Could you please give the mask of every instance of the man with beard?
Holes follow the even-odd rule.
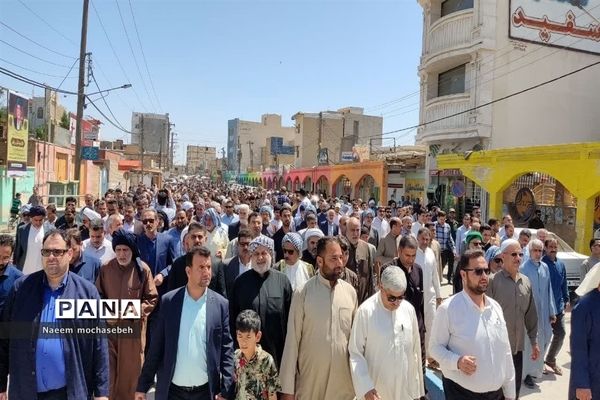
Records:
[[[252,240],[249,247],[251,254],[251,269],[241,275],[235,280],[232,293],[229,297],[230,316],[232,331],[234,331],[236,318],[241,311],[248,309],[252,309],[258,313],[261,319],[261,324],[264,328],[261,343],[263,349],[273,356],[278,367],[280,365],[283,352],[292,293],[292,287],[287,277],[282,273],[272,268],[274,247],[272,239],[265,236],[260,236]]]
[[[268,237],[262,234],[262,217],[257,212],[253,212],[248,215],[247,224],[241,225],[247,227],[252,235],[253,239],[261,236]],[[237,232],[236,237],[229,242],[225,258],[230,258],[236,256],[238,247],[237,244]],[[240,211],[240,222],[242,221],[243,213],[244,212]]]
[[[27,275],[41,270],[42,258],[40,253],[45,232],[44,233],[43,223],[46,213],[45,207],[40,206],[32,206],[29,213],[31,223],[21,226],[17,229],[14,256],[15,263],[22,272]]]
[[[173,244],[175,248],[175,256],[176,258],[184,255],[182,240],[181,238],[183,230],[187,227],[188,224],[187,213],[182,209],[176,212],[174,220],[176,224],[166,232],[172,238]]]
[[[390,227],[390,231],[380,242],[377,248],[377,252],[376,261],[380,263],[381,265],[386,264],[394,259],[397,255],[398,243],[402,227],[400,219],[393,217],[389,223]]]
[[[496,301],[485,295],[489,281],[489,270],[482,250],[467,250],[461,257],[458,264],[458,269],[463,281],[463,290],[443,302],[437,310],[433,323],[429,346],[429,352],[439,363],[442,369],[444,394],[447,400],[479,399],[484,400],[516,399],[515,382],[515,372],[512,360],[512,353],[502,309]]]
[[[160,295],[166,293],[166,287],[162,285],[164,280],[168,275],[168,271],[167,267],[171,265],[174,259],[175,249],[171,237],[165,232],[159,233],[157,230],[159,221],[157,212],[153,209],[147,209],[142,212],[142,222],[144,226],[144,230],[143,234],[137,236],[137,244],[141,258],[150,268],[156,285]]]
[[[304,238],[304,247],[305,249],[302,253],[302,261],[303,261],[313,266],[316,266],[317,246],[318,240],[324,236],[321,230],[316,228],[310,228],[305,231]]]
[[[317,247],[317,265],[319,269],[317,275],[313,277],[298,291],[294,294],[291,307],[283,359],[280,370],[280,377],[283,395],[282,400],[302,400],[325,399],[350,400],[355,398],[348,359],[348,345],[354,313],[357,307],[357,298],[355,289],[340,278],[344,270],[343,255],[339,242],[335,238],[325,237],[319,240]]]
[[[552,325],[552,338],[549,349],[544,362],[557,375],[562,375],[562,369],[556,364],[556,357],[562,347],[564,339],[566,334],[565,329],[564,315],[566,311],[570,309],[570,300],[565,265],[561,260],[557,259],[558,243],[555,238],[550,238],[545,241],[545,256],[541,259],[548,267],[550,274],[552,289],[556,310],[556,320]]]
[[[75,197],[68,196],[65,200],[65,215],[67,211],[68,211],[74,214],[75,214],[76,210],[76,205],[77,201]],[[56,220],[55,224],[54,224],[57,229],[64,229],[63,227],[66,223],[66,219],[64,215],[63,215]]]
[[[301,237],[298,233],[290,232],[285,235],[282,240],[284,259],[280,261],[276,264],[275,268],[286,275],[288,278],[294,291],[301,288],[314,274],[314,270],[313,265],[303,261],[300,258],[301,251],[303,242]]]
[[[143,225],[140,220],[136,219],[135,209],[133,204],[130,200],[126,200],[123,207],[123,229],[129,232],[136,234],[141,234],[143,231]]]
[[[137,382],[143,363],[143,351],[145,346],[147,318],[154,309],[158,301],[158,294],[149,267],[142,261],[138,259],[139,255],[134,234],[120,229],[114,233],[112,244],[116,257],[102,267],[96,285],[102,298],[125,300],[131,299],[140,300],[141,304],[141,318],[137,323],[141,324],[138,337],[115,335],[109,336],[110,398],[116,400],[128,400],[134,397]],[[118,323],[121,327],[132,326],[132,321],[108,321],[109,325]]]
[[[16,280],[24,274],[14,265],[10,263],[12,256],[14,245],[14,239],[9,235],[2,234],[0,237],[0,315],[2,315],[2,309],[3,311],[5,301]]]
[[[239,231],[242,229],[248,228],[249,223],[250,207],[246,204],[239,205],[237,210],[238,212],[238,219],[236,222],[232,222],[229,226],[228,235],[230,242],[234,240],[238,235]]]
[[[357,295],[359,305],[374,293],[374,269],[373,267],[374,261],[371,256],[369,247],[367,243],[360,239],[361,229],[360,221],[356,218],[352,217],[347,222],[347,226],[346,237],[350,243],[350,255],[346,267],[357,274],[359,281],[359,289]]]
[[[115,257],[111,242],[104,237],[104,223],[99,219],[95,219],[90,222],[90,238],[82,242],[82,249],[84,253],[92,257],[94,257],[100,260],[101,264],[104,264],[111,260]]]
[[[107,339],[104,335],[50,334],[43,332],[41,325],[52,326],[60,322],[56,318],[56,302],[59,298],[77,301],[84,300],[100,300],[98,290],[93,284],[69,271],[69,264],[72,254],[67,242],[65,233],[61,231],[52,231],[45,235],[41,248],[42,270],[29,274],[17,280],[5,304],[3,322],[8,323],[18,322],[22,326],[28,325],[30,332],[21,331],[18,337],[6,337],[0,343],[0,398],[7,398],[6,388],[9,375],[10,383],[8,397],[12,399],[90,399],[92,392],[95,400],[107,400],[109,393],[109,373]],[[78,326],[89,326],[84,321],[94,323],[90,320],[76,320]]]
[[[503,266],[502,270],[490,277],[488,295],[499,303],[502,308],[509,336],[515,372],[516,397],[518,400],[522,381],[524,341],[529,339],[532,349],[532,360],[536,361],[539,356],[539,348],[537,342],[538,320],[531,284],[528,278],[519,271],[523,254],[521,245],[516,239],[507,239],[501,243],[500,249]]]
[[[399,267],[390,266],[382,272],[379,290],[358,308],[353,324],[349,345],[351,371],[356,394],[359,399],[377,399],[414,400],[424,396],[424,389],[419,331],[414,308],[408,302],[403,301],[407,283],[404,273]]]
[[[407,288],[405,294],[405,298],[415,309],[417,319],[418,323],[421,342],[422,355],[422,360],[425,361],[425,328],[424,305],[424,292],[423,269],[415,262],[418,246],[418,242],[412,235],[402,236],[399,244],[398,255],[392,262],[382,267],[380,272],[383,272],[387,266],[394,265],[399,267],[405,272],[407,283]]]
[[[283,237],[288,233],[293,232],[292,227],[292,216],[291,207],[288,205],[284,205],[281,209],[281,217],[282,227],[272,236],[275,246],[275,261],[278,262],[284,258],[284,254],[282,244]]]
[[[186,270],[186,254],[193,248],[199,246],[205,246],[207,239],[208,233],[205,227],[196,222],[192,222],[184,236],[183,242],[184,254],[174,260],[168,275],[167,285],[168,291],[176,289],[186,285],[188,281]],[[211,270],[212,277],[209,288],[226,298],[226,291],[222,265],[218,263]]]
[[[233,286],[236,279],[239,276],[250,269],[251,253],[250,255],[249,246],[252,240],[252,235],[248,229],[242,229],[239,233],[236,239],[238,248],[237,251],[238,255],[229,259],[227,259],[222,263],[221,267],[224,277],[226,290],[226,294],[228,298],[233,295]]]
[[[95,284],[101,268],[102,264],[98,258],[85,254],[82,250],[82,245],[81,234],[79,230],[75,228],[76,229],[70,229],[66,231],[67,242],[72,251],[72,256],[69,262],[69,267],[70,271],[76,274],[94,284]]]

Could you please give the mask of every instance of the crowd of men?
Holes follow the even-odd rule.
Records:
[[[558,241],[549,231],[521,229],[517,235],[510,216],[484,221],[478,207],[458,221],[456,211],[404,200],[381,205],[372,199],[327,198],[301,190],[291,193],[285,187],[272,191],[235,185],[208,184],[193,178],[168,182],[163,188],[139,186],[128,191],[109,190],[101,200],[87,194],[79,211],[76,198],[66,198],[64,215],[58,217],[55,205],[24,205],[15,238],[0,234],[0,311],[4,324],[28,323],[25,335],[3,334],[0,338],[0,400],[116,399],[143,400],[153,386],[157,400],[168,399],[342,399],[425,399],[425,368],[441,370],[446,399],[519,399],[521,383],[533,388],[544,373],[563,374],[557,358],[565,338],[565,315],[571,308],[564,263],[557,257]],[[581,266],[582,284],[578,290],[579,300],[572,312],[570,399],[587,400],[600,397],[600,238],[590,241],[590,258]],[[42,324],[64,326],[65,322],[56,318],[55,299],[139,299],[141,306],[139,321],[107,321],[108,326],[138,325],[134,334],[46,336],[41,333]],[[444,300],[440,291],[443,284],[452,285],[454,295]]]

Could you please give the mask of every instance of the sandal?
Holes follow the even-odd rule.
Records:
[[[563,372],[561,368],[555,363],[557,362],[550,363],[552,362],[545,362],[545,363],[554,373],[556,375],[562,376],[563,374]]]

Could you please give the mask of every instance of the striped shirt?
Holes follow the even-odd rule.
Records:
[[[454,241],[451,234],[451,229],[448,223],[444,223],[443,225],[438,222],[435,223],[436,234],[436,238],[440,245],[442,250],[450,250],[455,252],[455,246]]]

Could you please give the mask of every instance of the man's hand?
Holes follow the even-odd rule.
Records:
[[[583,389],[577,388],[576,391],[575,395],[576,399],[581,400],[592,400],[592,396],[591,389]]]
[[[0,394],[0,400],[6,400],[8,399],[7,394],[7,392],[3,392],[1,393]]]
[[[160,273],[156,275],[154,279],[155,286],[157,287],[161,286],[164,280],[164,276]]]
[[[94,397],[94,400],[108,400],[108,397],[104,396],[100,397]]]
[[[377,389],[371,389],[370,391],[365,394],[364,399],[367,400],[381,400],[381,398],[378,394],[376,390]]]
[[[553,324],[556,323],[557,319],[558,318],[554,315],[550,317],[550,321],[552,325]]]
[[[221,393],[219,393],[215,396],[215,400],[226,400],[226,398],[222,397]]]
[[[141,392],[135,392],[135,395],[134,400],[146,400],[146,394]]]
[[[567,302],[565,306],[564,312],[570,312],[572,310],[571,307],[571,303],[569,302]]]
[[[289,394],[281,393],[281,400],[295,400],[295,395],[293,394]]]
[[[442,302],[442,298],[436,298],[436,308],[440,306]]]
[[[216,253],[216,257],[221,259],[223,258],[223,254],[221,250],[218,250]]]
[[[532,351],[531,359],[534,361],[538,359],[540,354],[540,350],[538,344],[535,344],[535,346],[533,346]]]
[[[458,369],[467,375],[471,375],[476,372],[477,367],[476,362],[476,358],[473,356],[462,356],[458,361],[457,365]]]

